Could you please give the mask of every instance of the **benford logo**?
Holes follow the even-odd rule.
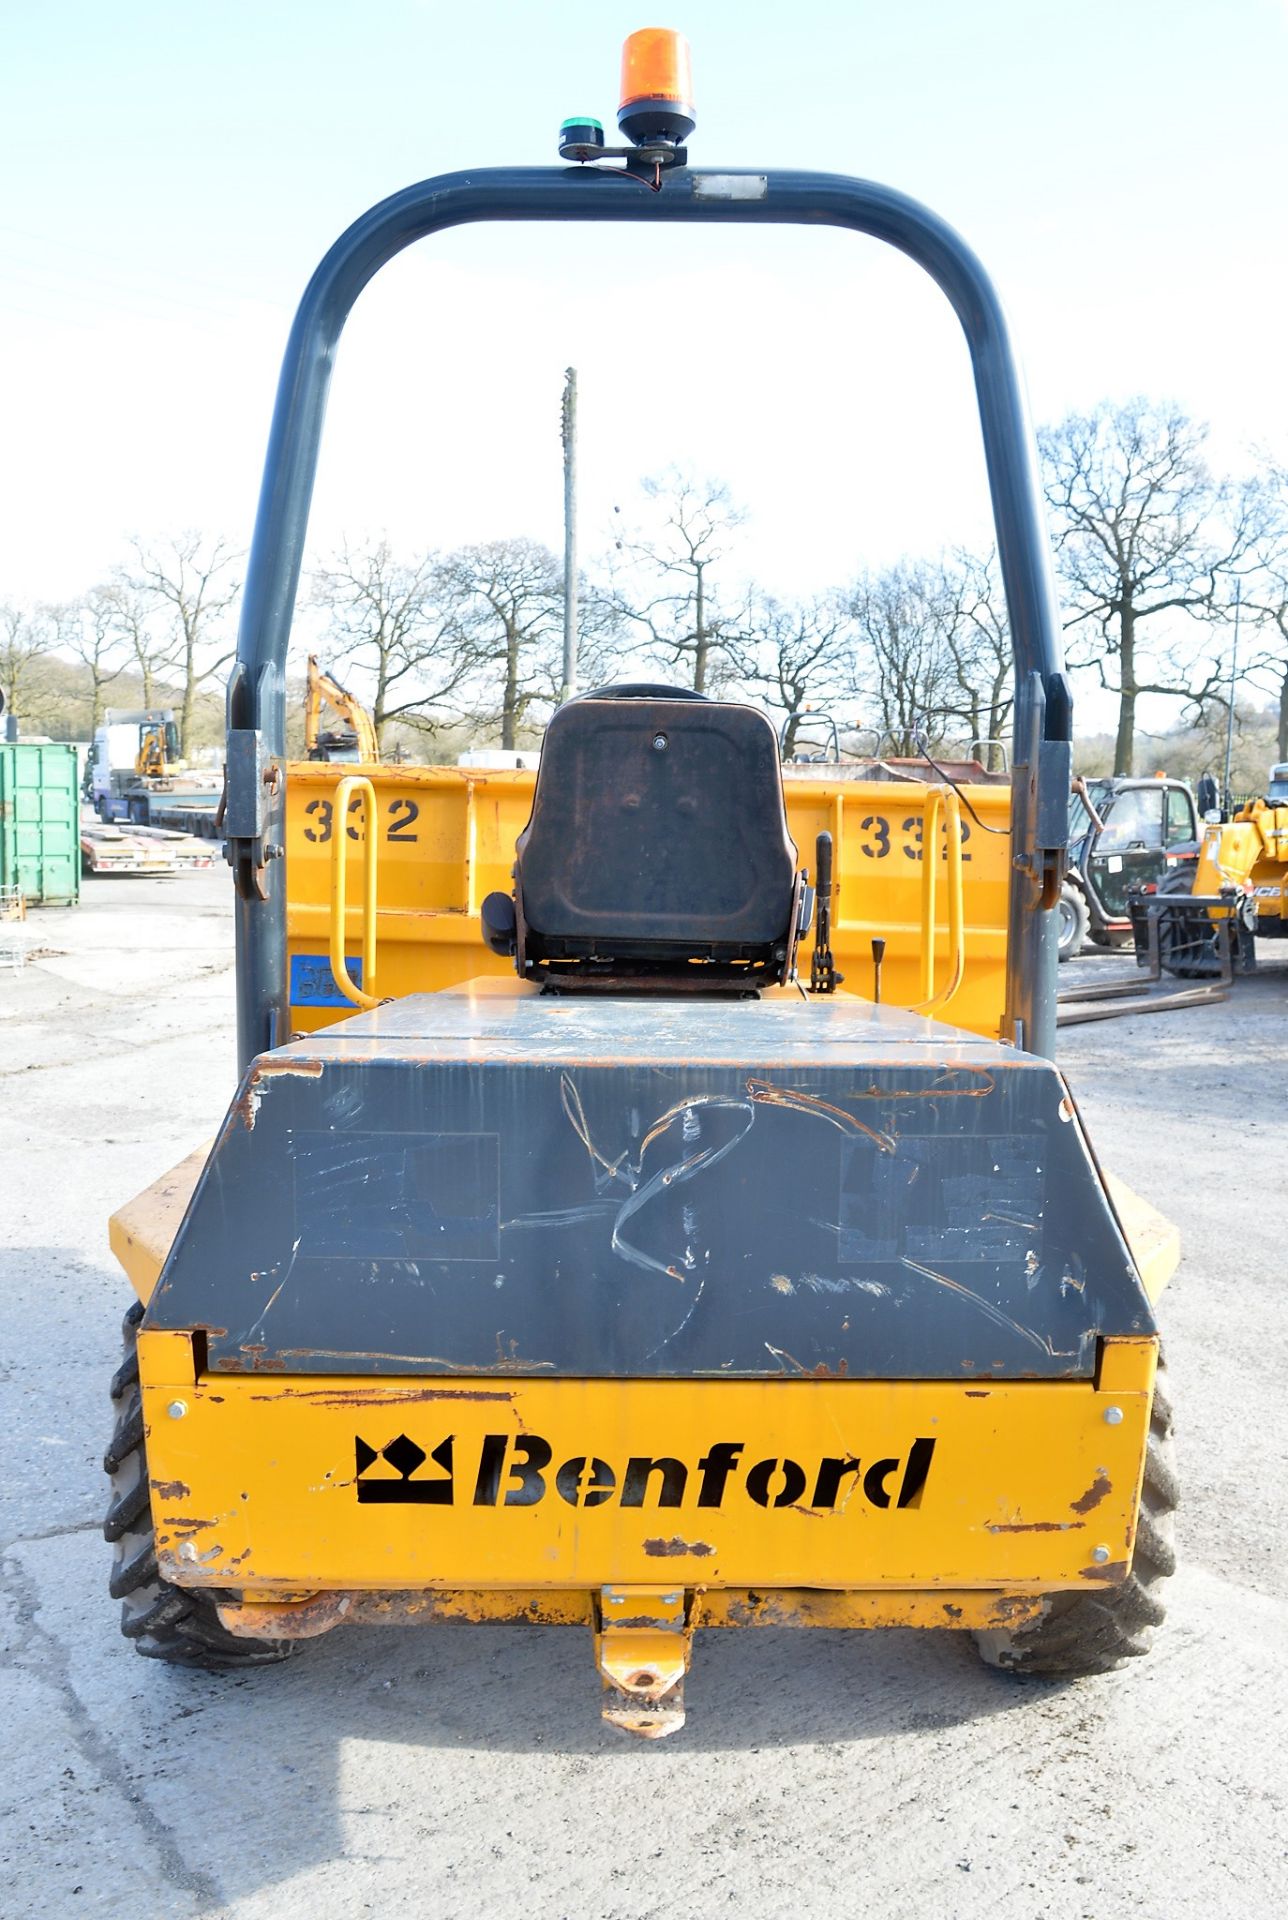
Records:
[[[856,1493],[869,1506],[878,1510],[919,1508],[926,1487],[936,1445],[934,1438],[915,1438],[904,1455],[863,1458],[851,1455],[824,1456],[804,1464],[784,1455],[747,1461],[745,1441],[715,1441],[693,1462],[667,1455],[633,1455],[619,1465],[592,1454],[576,1454],[555,1465],[552,1446],[538,1434],[486,1434],[468,1459],[459,1459],[456,1437],[449,1435],[427,1450],[404,1433],[380,1448],[355,1435],[357,1501],[361,1503],[520,1507],[536,1505],[551,1493],[571,1507],[680,1508],[695,1492],[698,1509],[720,1509],[734,1499],[747,1499],[761,1508],[833,1511]]]

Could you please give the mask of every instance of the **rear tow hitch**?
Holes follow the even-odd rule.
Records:
[[[683,1685],[690,1659],[692,1632],[684,1588],[656,1590],[625,1586],[606,1586],[599,1595],[596,1658],[606,1694],[602,1717],[610,1724],[646,1739],[661,1739],[679,1730],[685,1723]]]

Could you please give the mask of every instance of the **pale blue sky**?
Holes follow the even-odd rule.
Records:
[[[293,1],[0,0],[0,275],[1,597],[57,597],[87,585],[118,556],[124,534],[200,524],[248,537],[275,378],[291,310],[316,260],[350,217],[411,180],[469,164],[550,163],[559,120],[577,110],[613,122],[620,40],[657,17],[635,5]],[[640,235],[632,229],[485,230],[449,235],[394,264],[362,300],[341,353],[314,524],[316,553],[343,531],[385,528],[401,543],[435,545],[522,531],[559,541],[558,395],[563,366],[582,369],[585,544],[591,553],[641,473],[678,458],[725,477],[751,510],[745,558],[779,591],[811,590],[851,576],[861,563],[982,535],[986,511],[964,355],[940,297],[905,263],[847,235],[762,231]],[[690,148],[701,163],[810,166],[879,177],[926,200],[962,230],[995,274],[1010,308],[1038,418],[1140,390],[1173,397],[1213,423],[1219,453],[1238,462],[1251,441],[1288,456],[1284,342],[1286,0],[1084,0],[1084,4],[691,0],[660,23],[681,26],[693,44],[699,125]],[[640,328],[640,310],[669,314],[663,339]]]

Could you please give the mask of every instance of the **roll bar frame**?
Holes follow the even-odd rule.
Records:
[[[285,667],[335,350],[356,298],[379,269],[407,246],[438,231],[483,220],[827,225],[883,240],[921,265],[948,298],[965,333],[973,370],[1015,666],[1012,839],[1004,1032],[1019,1047],[1050,1056],[1055,1042],[1056,943],[1052,916],[1063,872],[1071,765],[1071,712],[1032,431],[1003,311],[987,273],[964,241],[931,210],[886,186],[846,176],[796,171],[721,170],[683,165],[662,173],[656,188],[647,177],[596,167],[484,169],[437,176],[392,195],[356,220],[326,254],[309,283],[292,326],[278,388],[244,593],[236,662],[228,685],[226,844],[235,879],[238,1040],[241,1067],[288,1033],[284,841]]]

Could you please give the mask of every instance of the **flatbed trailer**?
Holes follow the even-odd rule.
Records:
[[[141,781],[121,790],[110,801],[100,800],[95,805],[96,814],[107,825],[119,825],[128,830],[166,829],[205,840],[222,839],[222,824],[219,814],[219,793],[208,786],[195,791],[174,790],[168,783],[163,789]]]
[[[196,799],[186,799],[182,796],[150,794],[146,798],[146,824],[138,820],[139,797],[135,796],[130,821],[131,828],[160,829],[178,833],[208,843],[221,841],[222,825],[218,816],[218,795],[203,795]]]
[[[189,833],[165,828],[131,825],[126,828],[83,820],[80,829],[81,870],[86,874],[144,874],[167,875],[187,870],[213,867],[218,853],[213,843]]]

